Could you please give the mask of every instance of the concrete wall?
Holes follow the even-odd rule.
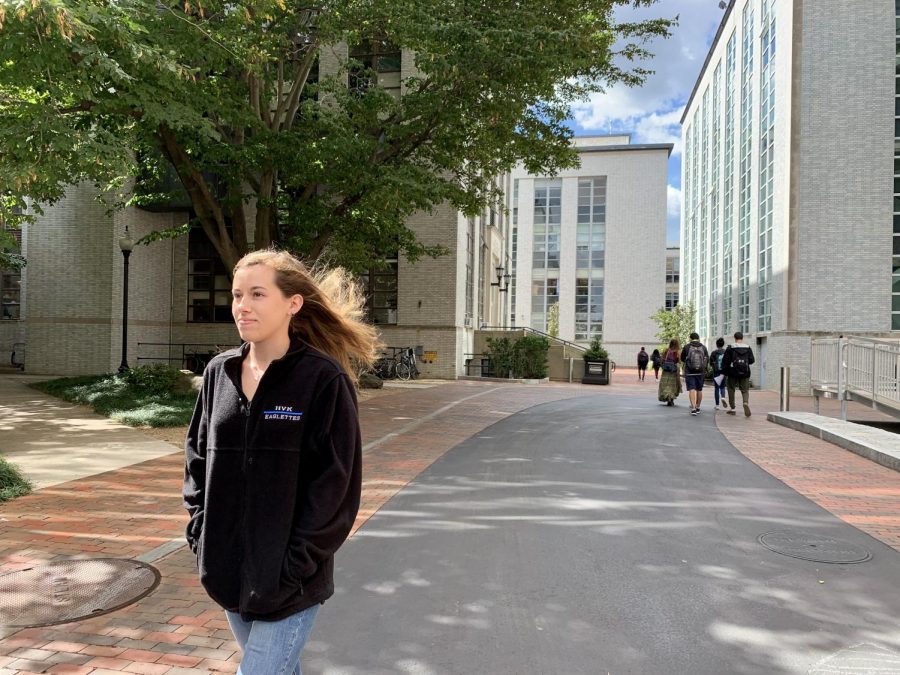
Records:
[[[797,163],[797,214],[798,246],[790,262],[797,267],[796,330],[835,332],[888,331],[891,326],[892,189],[894,141],[894,67],[895,34],[893,2],[848,3],[837,0],[804,0],[802,7],[800,62],[799,140],[793,160]]]

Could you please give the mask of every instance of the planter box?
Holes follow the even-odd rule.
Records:
[[[591,384],[608,385],[610,380],[609,359],[598,360],[590,359],[585,359],[585,372],[581,382],[584,384]]]

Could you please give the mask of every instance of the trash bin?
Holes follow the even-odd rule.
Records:
[[[610,363],[608,359],[599,360],[585,359],[585,371],[582,380],[582,384],[590,384],[609,385],[610,375],[609,367]]]

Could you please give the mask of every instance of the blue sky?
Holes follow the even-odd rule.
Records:
[[[679,16],[679,23],[668,40],[655,40],[646,46],[655,56],[643,66],[655,71],[640,88],[616,86],[601,94],[596,95],[588,102],[575,106],[571,126],[577,135],[593,135],[630,133],[632,143],[675,143],[669,163],[667,240],[671,244],[678,244],[681,203],[680,173],[681,169],[680,118],[724,12],[718,5],[718,0],[660,0],[653,8],[621,10],[619,17],[623,20],[642,18]]]

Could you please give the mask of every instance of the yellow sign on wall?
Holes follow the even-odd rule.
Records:
[[[432,363],[436,361],[437,357],[437,351],[424,351],[422,360],[428,363]]]

